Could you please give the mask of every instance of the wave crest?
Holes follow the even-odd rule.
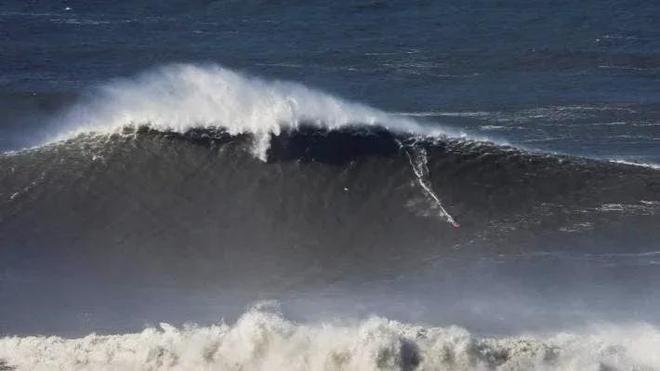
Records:
[[[302,124],[315,126],[331,130],[348,126],[379,126],[392,131],[437,136],[452,134],[448,130],[438,127],[428,127],[410,119],[394,115],[360,104],[346,101],[296,83],[277,81],[269,81],[244,75],[216,65],[203,66],[180,64],[160,68],[133,79],[117,80],[100,88],[71,110],[66,116],[64,128],[55,139],[60,140],[85,132],[112,133],[128,125],[145,125],[157,130],[183,133],[196,128],[219,127],[234,135],[249,133],[255,136],[254,153],[265,160],[271,134],[278,135],[284,129],[294,129]]]

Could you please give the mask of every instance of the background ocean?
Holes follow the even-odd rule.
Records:
[[[493,369],[656,370],[660,364],[660,188],[660,3],[649,1],[391,1],[139,1],[133,2],[71,1],[31,2],[8,0],[0,6],[0,369]]]

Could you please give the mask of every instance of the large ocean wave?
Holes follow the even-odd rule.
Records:
[[[6,175],[5,199],[15,204],[53,171],[30,162],[46,154],[61,156],[59,162],[82,161],[93,168],[106,166],[109,162],[96,160],[119,156],[127,167],[129,162],[150,157],[138,144],[145,144],[160,155],[156,162],[142,165],[154,168],[170,160],[175,167],[194,168],[200,166],[184,154],[193,154],[190,143],[213,148],[221,147],[223,153],[239,147],[263,161],[306,161],[345,167],[366,159],[383,158],[397,163],[390,174],[382,174],[376,184],[386,183],[389,176],[405,171],[427,201],[402,200],[418,213],[437,216],[456,228],[460,226],[454,210],[464,214],[474,213],[477,207],[462,205],[477,200],[488,203],[479,207],[490,213],[506,214],[510,203],[503,199],[514,194],[526,194],[527,200],[518,202],[515,208],[557,206],[575,209],[596,209],[603,204],[624,204],[646,208],[657,201],[655,196],[657,172],[631,170],[632,166],[613,165],[566,156],[528,153],[522,150],[479,140],[435,123],[424,123],[338,98],[295,83],[265,80],[248,76],[214,65],[171,65],[145,73],[135,78],[118,80],[93,89],[74,106],[58,117],[51,127],[51,144],[0,158],[11,172]],[[113,182],[120,177],[130,184],[133,176],[120,173],[105,182]],[[397,198],[373,187],[371,194],[386,198]],[[245,159],[224,159],[241,168]],[[205,177],[223,182],[220,171]],[[407,159],[405,167],[400,167],[401,159]],[[558,227],[573,231],[572,225]],[[467,216],[472,222],[481,217]],[[403,180],[398,182],[399,188],[404,187]],[[86,171],[80,168],[76,177]],[[472,193],[464,191],[476,186]],[[92,153],[90,162],[85,153]],[[529,219],[528,215],[517,218]]]
[[[271,137],[266,163],[251,155],[251,135],[232,135],[220,130],[190,130],[184,134],[140,129],[107,136],[86,135],[30,151],[0,157],[0,230],[1,258],[17,267],[42,266],[45,271],[67,270],[72,263],[90,266],[97,277],[116,277],[116,266],[122,267],[121,277],[145,278],[165,273],[187,283],[212,282],[250,284],[252,288],[287,285],[289,272],[320,283],[340,277],[377,277],[388,272],[423,271],[445,256],[486,257],[546,254],[635,254],[657,251],[660,173],[655,169],[554,155],[530,154],[513,148],[459,139],[421,139],[376,128],[327,130],[303,126]],[[257,267],[264,274],[247,275]]]

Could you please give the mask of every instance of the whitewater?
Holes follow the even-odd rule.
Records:
[[[349,322],[345,320],[314,323],[299,323],[289,320],[268,305],[259,304],[248,311],[233,324],[221,323],[209,326],[190,324],[178,327],[163,323],[136,333],[104,335],[91,334],[82,338],[70,339],[52,336],[7,337],[0,339],[0,359],[4,359],[3,369],[30,370],[255,370],[524,370],[656,370],[660,361],[660,329],[649,325],[635,324],[624,326],[601,325],[577,332],[511,337],[487,337],[474,335],[460,327],[431,327],[407,324],[378,317]]]

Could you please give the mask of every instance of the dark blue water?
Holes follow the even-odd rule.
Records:
[[[416,2],[354,1],[335,3],[309,1],[302,2],[222,1],[131,2],[75,1],[42,2],[4,1],[0,6],[0,110],[0,148],[13,149],[30,144],[30,130],[89,86],[172,62],[215,63],[267,77],[292,80],[389,111],[420,114],[430,121],[462,128],[527,148],[603,158],[660,163],[660,3],[645,1],[534,1]]]

